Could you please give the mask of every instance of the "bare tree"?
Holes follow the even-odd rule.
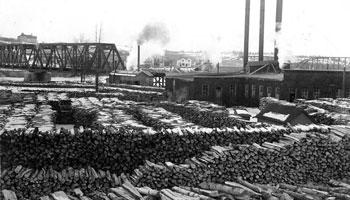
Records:
[[[99,30],[99,34],[98,32],[97,23],[95,26],[95,41],[96,43],[100,43],[102,38],[102,24],[100,24]]]
[[[89,39],[85,38],[85,34],[84,33],[80,33],[79,36],[80,37],[75,37],[74,40],[75,43],[88,43],[91,41]]]

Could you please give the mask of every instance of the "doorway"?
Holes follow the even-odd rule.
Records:
[[[220,86],[216,87],[215,95],[216,101],[216,102],[218,105],[222,105],[222,88],[223,87]]]

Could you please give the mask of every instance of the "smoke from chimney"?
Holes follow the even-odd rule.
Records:
[[[137,40],[138,45],[141,45],[147,42],[158,42],[163,46],[170,42],[169,30],[168,29],[164,23],[150,23],[152,24],[148,24],[144,27]]]
[[[135,71],[139,69],[140,63],[142,63],[148,58],[154,55],[162,55],[164,48],[170,41],[170,33],[166,25],[160,22],[150,23],[145,25],[139,35],[130,52],[130,56],[128,57],[127,66],[127,71]],[[139,49],[141,44],[142,46],[142,52],[140,56]]]

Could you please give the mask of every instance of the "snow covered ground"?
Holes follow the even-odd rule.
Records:
[[[254,117],[255,116],[259,113],[260,113],[260,109],[258,108],[246,107],[245,109]]]
[[[75,76],[77,77],[51,77],[51,81],[54,82],[71,82],[80,83],[81,81],[81,77],[79,76]],[[0,82],[23,82],[24,80],[24,78],[22,77],[0,77]],[[94,83],[95,83],[95,76],[88,76],[85,78],[85,82]],[[107,80],[108,76],[103,76],[99,77],[99,82],[102,83],[106,83],[106,78]]]
[[[22,77],[0,77],[0,82],[23,82],[24,80],[24,78]]]

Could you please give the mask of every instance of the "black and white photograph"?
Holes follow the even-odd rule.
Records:
[[[350,200],[350,0],[123,0],[0,0],[0,200]]]

